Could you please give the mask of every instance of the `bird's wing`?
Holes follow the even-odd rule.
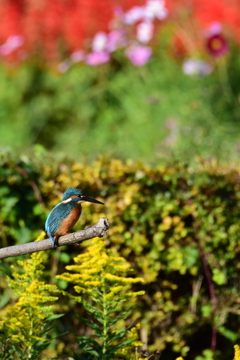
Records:
[[[54,234],[59,228],[64,219],[67,218],[71,211],[72,207],[67,204],[60,203],[54,207],[48,216],[45,225],[45,229],[49,236],[52,234]]]

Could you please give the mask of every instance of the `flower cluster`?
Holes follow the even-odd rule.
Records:
[[[168,12],[165,6],[165,0],[147,0],[146,4],[142,6],[135,6],[125,12],[119,7],[115,8],[113,20],[109,23],[109,32],[100,31],[96,33],[92,40],[91,44],[90,51],[85,53],[83,50],[76,50],[71,54],[70,59],[59,64],[58,68],[61,72],[65,72],[72,63],[80,62],[82,61],[91,66],[103,64],[109,61],[113,52],[120,48],[124,48],[126,56],[135,66],[142,66],[146,64],[151,57],[152,53],[151,47],[145,45],[153,38],[154,30],[154,24],[155,20],[164,20],[167,16]]]
[[[94,239],[87,252],[79,255],[74,260],[76,264],[66,266],[66,269],[76,273],[74,274],[68,272],[57,276],[58,279],[61,279],[75,284],[74,288],[77,293],[93,296],[96,292],[101,291],[103,282],[107,285],[104,287],[105,295],[108,299],[112,299],[118,293],[120,293],[130,285],[136,283],[143,282],[142,278],[125,277],[131,270],[130,264],[122,257],[113,256],[109,255],[105,248],[104,240]],[[130,292],[126,297],[131,297],[136,295],[140,295],[144,292],[135,292],[137,293]],[[75,300],[82,302],[82,298],[76,295]]]
[[[112,53],[119,47],[123,47],[128,58],[134,65],[140,66],[146,63],[152,55],[152,49],[147,45],[152,38],[157,21],[165,19],[169,13],[165,5],[165,1],[172,18],[173,27],[180,22],[181,26],[177,28],[178,37],[183,34],[182,27],[186,21],[188,15],[192,23],[199,24],[201,30],[210,27],[217,22],[223,23],[229,34],[232,34],[236,41],[240,41],[240,11],[235,0],[204,0],[200,2],[196,0],[180,0],[176,2],[168,0],[144,0],[126,0],[107,0],[103,1],[91,0],[87,2],[81,0],[69,1],[42,1],[28,0],[23,6],[21,1],[3,1],[0,5],[0,58],[7,61],[13,59],[20,61],[36,55],[38,59],[45,59],[55,63],[61,59],[70,56],[68,61],[60,64],[59,71],[66,71],[71,63],[83,61],[92,66],[98,65],[109,61]],[[216,33],[207,39],[206,49],[216,56],[227,51],[228,47],[222,33]],[[190,27],[186,27],[187,37],[192,36],[189,32]],[[92,43],[88,40],[93,38]]]
[[[228,43],[225,37],[222,32],[222,24],[218,22],[214,22],[209,25],[209,27],[203,32],[202,37],[204,40],[204,46],[208,55],[212,58],[219,58],[224,55],[228,53],[229,49]],[[207,62],[203,60],[196,58],[188,58],[184,60],[182,68],[184,73],[190,76],[194,75],[205,76],[209,74],[213,71],[214,67],[214,63],[210,60],[212,62]]]
[[[23,7],[19,3],[7,2],[0,5],[1,22],[0,27],[0,58],[7,61],[13,59],[20,61],[36,55],[38,59],[45,59],[55,62],[71,53],[69,59],[59,66],[59,71],[65,71],[71,63],[82,61],[92,66],[102,64],[110,60],[111,53],[121,47],[126,47],[126,55],[137,67],[145,64],[150,58],[152,51],[145,45],[152,39],[155,20],[162,20],[166,18],[167,14],[164,0],[147,0],[146,5],[134,6],[137,0],[114,1],[108,0],[101,2],[91,0],[87,5],[80,0],[71,3],[54,1],[50,2],[44,1],[37,3],[33,0],[29,0]],[[93,38],[91,45],[88,41]],[[137,2],[143,4],[144,0]]]
[[[3,2],[0,6],[1,23],[0,28],[0,59],[7,61],[13,60],[22,61],[37,54],[37,59],[47,59],[54,63],[66,59],[58,64],[58,72],[65,73],[73,63],[84,63],[91,66],[96,66],[109,62],[115,51],[121,48],[129,61],[136,66],[144,66],[152,56],[153,51],[150,45],[159,22],[167,18],[170,12],[172,24],[175,29],[176,40],[185,43],[180,48],[188,47],[185,52],[186,59],[183,65],[183,71],[188,75],[208,75],[213,69],[213,64],[200,59],[196,49],[204,49],[204,55],[216,58],[220,57],[228,52],[229,46],[222,29],[223,24],[227,34],[232,34],[238,42],[240,38],[240,21],[239,10],[233,0],[209,1],[205,0],[201,1],[201,6],[198,0],[180,0],[175,3],[169,0],[141,0],[132,0],[118,1],[106,0],[102,2],[91,0],[86,4],[80,0],[71,3],[54,1],[48,2],[44,0],[40,3],[30,0],[22,7],[19,2]],[[193,32],[189,32],[188,19],[197,26]],[[176,42],[174,51],[179,52]],[[196,40],[196,34],[200,36]]]

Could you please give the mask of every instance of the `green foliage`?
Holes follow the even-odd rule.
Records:
[[[144,294],[144,291],[136,292],[130,292],[130,285],[142,282],[142,278],[132,278],[127,276],[131,270],[130,265],[124,258],[120,257],[112,256],[105,249],[104,241],[96,239],[88,249],[86,253],[78,255],[74,260],[76,264],[67,266],[66,269],[72,271],[56,277],[74,284],[75,291],[81,295],[76,296],[70,295],[70,297],[81,303],[91,317],[90,321],[82,316],[80,320],[93,330],[92,336],[78,336],[77,341],[82,354],[79,359],[93,359],[110,360],[121,355],[121,359],[136,360],[140,357],[130,354],[130,345],[141,345],[142,343],[136,341],[136,336],[131,338],[127,333],[134,334],[125,327],[119,326],[123,320],[129,317],[129,310],[124,309],[124,303],[133,297]]]
[[[208,349],[206,349],[205,351],[204,349],[202,356],[198,356],[194,359],[197,360],[212,360],[214,359],[214,355],[212,351]],[[239,345],[234,345],[234,359],[232,360],[240,360],[240,349]],[[181,357],[179,358],[175,359],[177,360],[183,360],[183,358]]]
[[[214,360],[214,355],[212,351],[208,349],[206,349],[205,351],[204,349],[202,356],[198,356],[194,359],[197,360]]]
[[[239,106],[238,99],[240,92],[239,82],[240,66],[240,58],[238,49],[232,52],[227,61],[218,61],[214,72],[206,77],[188,77],[181,70],[181,64],[172,59],[164,47],[164,41],[162,41],[152,60],[143,68],[134,67],[118,53],[110,64],[94,68],[87,66],[74,66],[64,74],[58,74],[56,70],[43,68],[28,63],[8,72],[4,66],[0,67],[0,133],[5,135],[1,139],[2,146],[11,146],[18,150],[31,151],[33,144],[40,144],[56,152],[60,152],[78,160],[85,157],[91,160],[102,154],[108,154],[122,158],[143,159],[156,162],[160,159],[178,158],[192,162],[193,155],[204,156],[213,156],[223,159],[238,159],[239,127]]]
[[[11,239],[18,239],[19,243],[24,243],[35,239],[42,228],[42,225],[45,219],[44,208],[46,212],[44,201],[37,184],[41,171],[42,165],[36,156],[33,163],[29,158],[22,156],[22,158],[12,156],[7,152],[2,151],[0,155],[0,228],[1,246],[8,246],[12,245]],[[37,227],[37,223],[41,226]]]
[[[49,345],[51,340],[48,336],[52,329],[52,321],[60,316],[53,314],[53,305],[47,305],[49,302],[56,301],[58,298],[49,294],[58,292],[57,286],[47,284],[40,280],[43,274],[43,260],[44,254],[40,252],[34,254],[26,261],[17,261],[19,267],[12,265],[13,275],[13,279],[9,278],[8,281],[10,287],[17,296],[14,305],[9,305],[1,311],[0,332],[0,342],[1,360],[7,360],[11,359],[18,360],[35,360]],[[45,234],[43,233],[37,240],[41,240]]]
[[[30,158],[21,157],[21,162],[10,154],[4,153],[1,158],[3,170],[0,174],[0,188],[4,187],[8,190],[1,200],[5,204],[9,195],[18,199],[8,216],[4,220],[0,236],[8,245],[20,241],[19,230],[22,219],[32,231],[42,229],[48,212],[59,200],[64,190],[71,186],[80,188],[90,195],[104,201],[105,207],[100,207],[84,204],[82,216],[74,229],[79,230],[98,221],[100,217],[108,217],[110,224],[109,235],[106,239],[106,244],[116,255],[126,258],[131,264],[134,270],[134,276],[143,278],[145,295],[128,300],[135,308],[131,316],[132,321],[140,319],[141,329],[148,341],[149,352],[159,349],[164,356],[170,351],[192,356],[192,342],[204,333],[207,338],[195,356],[200,355],[203,350],[210,347],[212,330],[212,326],[217,327],[218,335],[216,360],[232,358],[231,351],[233,345],[240,336],[239,299],[239,258],[240,206],[239,167],[235,164],[224,166],[215,161],[207,162],[202,161],[191,166],[179,163],[151,167],[132,161],[123,162],[116,159],[100,158],[91,165],[53,159],[40,152]],[[79,253],[79,247],[71,246],[61,249],[61,255],[55,250],[48,253],[49,263],[46,273],[54,280],[56,273],[62,273],[67,263],[71,264],[72,258]],[[71,302],[60,299],[60,305],[67,312],[66,320],[60,324],[64,331],[69,327],[78,327],[80,334],[84,333],[85,325],[77,318],[77,314],[88,319],[88,315],[77,307],[73,316]],[[6,292],[2,274],[10,270],[9,265],[12,259],[4,261],[5,268],[0,267],[0,285],[5,305],[10,297]],[[217,303],[214,311],[206,270],[202,259],[206,260]],[[70,353],[73,343],[72,336],[64,339],[66,352]],[[41,204],[30,182],[35,181],[45,207]],[[17,171],[16,167],[18,163],[27,172],[28,178]],[[62,289],[68,290],[67,282],[57,279]],[[134,284],[133,291],[142,291],[142,285]],[[63,340],[58,341],[59,349]]]

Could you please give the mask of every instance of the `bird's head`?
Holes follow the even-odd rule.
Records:
[[[76,203],[76,202],[80,203],[83,202],[90,202],[100,204],[105,204],[101,202],[92,198],[88,197],[82,190],[74,188],[70,188],[65,191],[62,199],[62,203],[67,203],[71,202],[71,201]]]

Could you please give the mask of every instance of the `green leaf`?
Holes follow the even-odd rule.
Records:
[[[59,260],[64,263],[67,264],[70,262],[71,258],[71,256],[66,252],[61,252],[60,255]]]
[[[127,311],[122,311],[120,314],[116,315],[114,316],[116,317],[107,318],[107,326],[109,327],[115,325],[118,321],[127,319],[128,318],[130,314],[130,310],[125,310]]]
[[[64,316],[66,314],[55,314],[51,315],[48,319],[47,317],[47,321],[51,321],[55,320]]]
[[[131,339],[132,340],[127,340],[115,345],[109,345],[107,348],[107,355],[112,355],[118,351],[119,349],[123,348],[132,344],[135,340]]]
[[[235,332],[223,326],[222,326],[218,327],[219,334],[220,333],[228,339],[232,341],[234,343],[238,338],[238,334]]]
[[[219,285],[221,285],[226,284],[227,278],[226,280],[226,276],[224,272],[219,270],[220,269],[215,268],[214,270],[213,268],[213,277],[212,277],[214,282]]]
[[[78,341],[79,345],[83,345],[88,344],[86,345],[93,347],[94,349],[95,347],[97,351],[100,352],[102,348],[100,344],[95,340],[92,338],[90,338],[86,336],[77,336]]]
[[[127,329],[125,328],[121,331],[122,330],[110,333],[107,337],[107,342],[109,345],[112,341],[123,338],[125,335],[127,331]]]
[[[98,325],[92,321],[87,320],[87,319],[80,316],[79,315],[79,319],[94,330],[96,330],[97,333],[102,333],[103,329],[103,327]]]
[[[202,313],[203,317],[209,317],[209,316],[212,312],[212,308],[211,304],[204,304],[206,305],[202,305],[201,308]]]
[[[211,360],[215,359],[213,357],[214,355],[212,351],[208,349],[207,349],[202,352],[203,356],[198,356],[194,359],[197,360]]]

